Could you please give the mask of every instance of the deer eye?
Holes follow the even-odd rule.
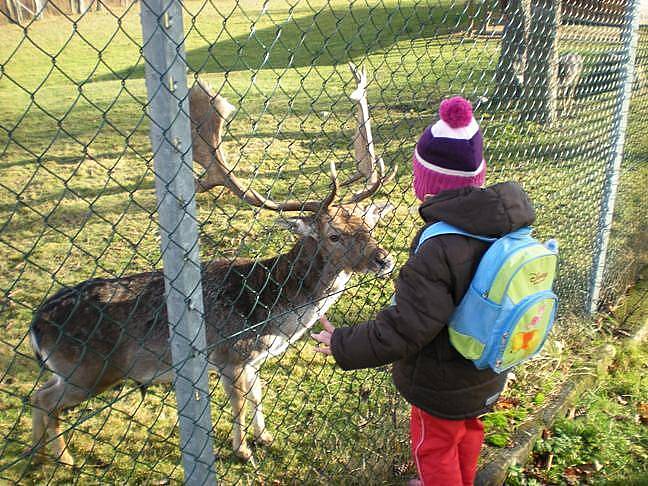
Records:
[[[329,236],[329,240],[333,242],[338,242],[340,240],[340,236],[337,234],[332,234]]]

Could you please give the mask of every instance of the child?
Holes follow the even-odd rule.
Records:
[[[315,349],[325,354],[331,354],[344,370],[375,367],[394,362],[392,373],[396,388],[411,405],[410,427],[412,454],[420,479],[410,483],[421,485],[473,485],[478,458],[483,440],[483,425],[478,416],[488,411],[498,398],[505,384],[506,373],[498,374],[489,369],[479,370],[453,348],[449,340],[447,324],[456,306],[460,303],[489,244],[469,237],[453,234],[438,236],[427,241],[414,253],[422,228],[412,242],[409,259],[400,271],[396,286],[396,303],[378,313],[375,319],[352,327],[335,328],[323,317],[324,330],[312,336],[323,345]],[[459,96],[442,101],[439,112],[441,120],[426,128],[416,146],[413,159],[413,186],[416,196],[422,203],[419,210],[424,226],[443,221],[474,234],[499,237],[534,222],[534,211],[525,193],[517,184],[510,182],[483,188],[486,166],[482,151],[482,136],[469,102]]]

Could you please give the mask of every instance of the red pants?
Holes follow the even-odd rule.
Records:
[[[484,428],[482,422],[477,418],[461,420],[448,420],[432,416],[412,405],[410,426],[412,453],[420,479],[424,486],[440,485],[447,486],[472,486],[476,475],[477,463],[484,436]]]

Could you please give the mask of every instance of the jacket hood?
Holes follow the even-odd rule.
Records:
[[[429,224],[442,221],[457,227],[467,232],[483,236],[499,237],[525,226],[531,225],[535,220],[535,213],[532,205],[526,193],[516,182],[504,182],[486,188],[470,187],[465,187],[442,192],[424,202],[419,209],[419,213],[423,220]]]

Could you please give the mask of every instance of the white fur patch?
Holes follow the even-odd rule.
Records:
[[[29,332],[30,339],[30,343],[34,352],[39,356],[40,356],[40,359],[44,362],[46,361],[46,357],[41,351],[36,338],[33,332],[34,331],[30,329],[30,334]]]
[[[268,336],[271,340],[267,351],[258,356],[252,364],[254,367],[260,364],[269,356],[278,356],[284,353],[288,348],[292,344],[299,340],[326,312],[341,296],[352,274],[342,271],[336,278],[327,291],[325,298],[290,312],[289,314],[282,317],[286,323],[293,319],[293,329],[287,328],[285,335],[276,335]]]

